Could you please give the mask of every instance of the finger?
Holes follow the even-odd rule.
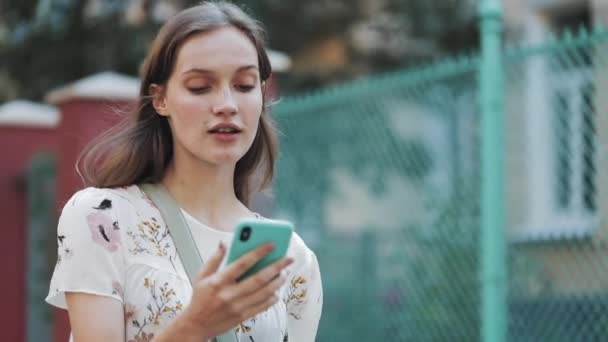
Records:
[[[221,241],[217,250],[209,260],[205,264],[202,268],[199,274],[198,279],[200,280],[209,276],[216,272],[219,268],[224,257],[226,252],[226,248]]]
[[[255,316],[256,315],[267,310],[278,302],[280,298],[278,295],[274,294],[263,301],[259,303],[244,310],[241,317],[242,320],[245,320]]]
[[[254,309],[254,311],[270,299],[279,298],[279,291],[286,282],[287,280],[287,274],[283,272],[268,283],[262,288],[248,296],[244,296],[235,289],[239,285],[225,286],[219,294],[225,304],[224,310],[219,310],[214,314],[218,320],[231,320],[235,318],[239,318],[241,322],[250,316],[242,317],[243,313]]]
[[[241,296],[246,296],[257,291],[259,289],[265,286],[279,275],[282,273],[280,272],[293,263],[293,258],[284,258],[277,261],[261,270],[254,275],[248,278],[237,284],[236,288]]]
[[[227,282],[232,282],[236,281],[239,277],[260,260],[274,249],[274,245],[271,243],[266,243],[249,252],[242,256],[226,268],[222,276],[223,280]]]
[[[272,280],[263,287],[254,292],[247,295],[242,296],[237,299],[238,307],[238,311],[245,311],[252,307],[254,307],[272,297],[278,294],[278,292],[285,283],[287,278],[285,274],[282,274]]]

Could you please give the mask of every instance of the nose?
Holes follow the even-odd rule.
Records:
[[[217,101],[212,108],[212,112],[217,115],[233,115],[237,113],[238,109],[232,91],[229,87],[225,87],[222,91]]]

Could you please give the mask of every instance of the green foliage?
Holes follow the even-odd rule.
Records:
[[[122,11],[126,3],[121,1],[114,10],[99,16],[90,18],[85,16],[85,1],[53,1],[49,2],[29,0],[25,1],[11,1],[10,10],[2,15],[2,19],[8,28],[9,34],[0,47],[0,59],[4,61],[0,70],[0,75],[5,74],[7,78],[13,82],[19,97],[40,100],[47,92],[53,88],[95,72],[113,70],[127,74],[136,75],[148,44],[158,28],[157,24],[147,21],[138,26],[128,25],[123,19]],[[0,101],[9,99],[12,92],[5,90],[0,96]],[[51,4],[46,7],[41,5],[45,3]]]
[[[132,1],[99,0],[104,4],[104,10],[92,17],[85,14],[88,1],[62,0],[7,0],[1,5],[0,20],[0,101],[18,97],[40,100],[50,89],[95,72],[113,70],[135,76],[149,44],[160,25],[151,18],[151,6],[159,1],[146,1],[146,19],[142,22],[128,24],[124,19],[126,10]],[[295,57],[302,49],[318,44],[320,39],[332,36],[341,37],[347,47],[351,46],[350,33],[355,26],[369,19],[362,6],[363,2],[355,2],[348,0],[314,0],[308,1],[286,0],[243,0],[234,2],[241,4],[263,23],[269,33],[271,47]],[[473,31],[467,30],[460,35],[459,25],[469,22],[454,18],[466,17],[466,6],[454,1],[439,1],[389,0],[383,10],[410,24],[404,30],[389,33],[420,38],[459,49],[465,43],[469,46],[472,42],[457,37],[476,37]],[[321,87],[334,82],[350,79],[366,73],[389,70],[418,62],[417,58],[400,57],[396,59],[378,53],[368,56],[358,56],[354,50],[349,48],[350,57],[345,65],[329,73],[299,73],[280,77],[283,93]],[[178,8],[193,5],[199,2],[194,0],[172,1]]]
[[[242,2],[247,7],[260,19],[270,33],[270,43],[277,48],[288,52],[294,52],[299,49],[322,37],[331,36],[335,34],[345,34],[351,25],[362,17],[356,5],[350,0],[310,0],[306,1],[290,0],[248,0]]]

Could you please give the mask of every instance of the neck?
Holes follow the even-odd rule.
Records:
[[[186,162],[175,157],[168,167],[162,182],[175,199],[179,206],[201,222],[217,229],[231,231],[235,221],[244,216],[251,215],[248,209],[240,202],[236,196],[233,183],[235,165],[227,166],[218,166],[198,161]]]

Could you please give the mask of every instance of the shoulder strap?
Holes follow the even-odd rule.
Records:
[[[170,194],[162,184],[144,184],[139,186],[156,205],[160,212],[167,226],[172,239],[191,283],[196,282],[196,277],[201,266],[204,262],[200,254],[186,222],[175,201]]]
[[[199,252],[186,221],[173,197],[161,183],[155,184],[140,184],[139,186],[157,206],[167,226],[183,265],[192,285],[195,281],[198,273],[201,266],[204,262]],[[224,334],[213,339],[213,342],[238,342],[236,334],[232,328]]]

